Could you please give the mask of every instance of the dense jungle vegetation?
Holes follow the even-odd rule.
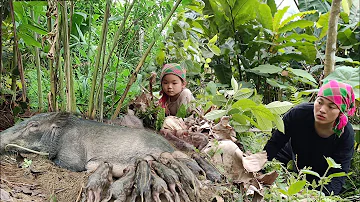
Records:
[[[171,0],[59,1],[2,1],[0,9],[1,45],[0,54],[0,85],[1,127],[10,126],[30,112],[67,111],[80,114],[90,119],[113,119],[126,112],[129,104],[143,93],[153,92],[156,100],[160,89],[159,76],[154,83],[153,71],[158,74],[165,63],[179,63],[187,69],[187,86],[196,97],[196,105],[201,106],[205,117],[215,121],[225,115],[231,115],[231,122],[246,150],[253,152],[261,151],[273,128],[283,129],[281,115],[295,105],[314,100],[317,91],[323,80],[332,78],[351,84],[355,90],[357,107],[359,103],[360,84],[359,79],[360,53],[359,2],[351,0],[294,0],[299,12],[288,14],[289,7],[279,8],[274,0]],[[280,201],[283,194],[291,201],[308,198],[310,183],[302,181],[304,173],[296,174],[287,172],[283,165],[274,161],[268,163],[267,168],[281,171],[275,185],[269,188],[264,197],[265,201]],[[356,132],[355,152],[350,173],[341,195],[324,197],[318,201],[340,201],[360,194],[360,121],[358,108],[356,115],[350,120]],[[327,55],[327,44],[329,25],[332,5],[335,1],[339,3],[340,14],[335,26],[335,47],[333,57]],[[145,123],[159,122],[159,109],[151,103],[149,109],[137,115],[144,119]],[[328,166],[337,166],[334,162]],[[210,109],[216,109],[205,114]]]

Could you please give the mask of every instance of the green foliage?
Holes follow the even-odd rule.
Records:
[[[234,123],[234,127],[237,132],[243,132],[248,129],[253,126],[265,132],[266,133],[270,133],[273,127],[276,126],[280,131],[284,131],[284,125],[280,115],[284,113],[290,109],[293,105],[289,102],[278,102],[280,101],[273,102],[267,105],[264,105],[259,101],[252,99],[251,96],[256,99],[256,94],[254,95],[254,90],[247,88],[242,88],[234,78],[232,78],[231,83],[232,89],[228,90],[218,91],[224,93],[213,95],[211,102],[217,104],[221,109],[211,111],[205,115],[205,118],[212,120],[218,119],[226,115],[231,115],[232,119],[231,119]]]
[[[165,108],[159,108],[158,112],[157,113],[155,125],[155,129],[159,131],[162,127],[163,123],[165,119]]]

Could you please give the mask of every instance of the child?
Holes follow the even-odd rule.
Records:
[[[319,89],[318,96],[314,103],[303,103],[290,110],[283,118],[285,129],[284,134],[277,130],[273,133],[271,138],[267,143],[265,147],[268,156],[268,160],[275,158],[286,164],[290,160],[296,160],[297,168],[301,169],[306,166],[309,166],[322,177],[326,171],[327,175],[339,172],[349,172],[351,159],[354,151],[354,131],[347,117],[353,115],[356,109],[354,92],[350,85],[333,80],[324,83],[322,87]],[[336,195],[340,193],[346,177],[335,177],[325,186],[324,193],[328,196],[332,191]],[[333,168],[327,170],[328,165],[324,157],[331,157],[336,163],[341,164],[341,168]],[[310,183],[314,179],[319,180],[313,176],[308,175],[307,179]]]
[[[160,78],[162,90],[159,92],[162,96],[159,101],[161,107],[165,108],[166,115],[176,116],[177,112],[183,103],[186,107],[194,98],[190,90],[185,88],[186,84],[186,70],[182,68],[179,64],[173,63],[165,64],[162,70]]]

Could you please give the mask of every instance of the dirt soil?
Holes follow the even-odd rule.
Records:
[[[45,157],[34,154],[20,154],[25,158],[32,161],[30,166],[26,167],[18,162],[25,162],[19,155],[12,154],[0,156],[0,171],[1,175],[0,180],[0,201],[34,201],[38,202],[42,201],[61,202],[69,202],[86,201],[85,191],[83,187],[86,185],[89,174],[85,172],[73,172],[59,167]],[[227,201],[234,201],[234,195],[231,193],[229,184],[223,184],[203,183],[204,187],[201,191],[202,201],[210,201],[214,202]]]

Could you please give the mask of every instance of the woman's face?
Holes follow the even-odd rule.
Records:
[[[181,81],[180,77],[177,76],[173,74],[168,74],[164,76],[162,80],[162,88],[165,93],[170,97],[173,97],[177,95],[182,92],[183,88],[184,88],[186,83]]]
[[[338,117],[340,113],[340,109],[331,101],[323,97],[319,97],[315,100],[314,107],[314,111],[315,121],[320,124],[333,124],[334,122]]]

